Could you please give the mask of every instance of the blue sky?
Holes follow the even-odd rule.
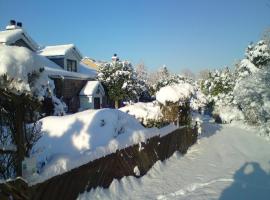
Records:
[[[270,27],[270,0],[152,0],[88,0],[64,1],[48,0],[44,1],[28,0],[0,0],[0,29],[4,28],[10,19],[21,21],[28,32],[40,45],[49,45],[73,43],[79,48],[83,55],[102,60],[109,60],[113,53],[118,53],[121,59],[129,60],[135,64],[142,62],[151,70],[157,69],[165,63],[171,71],[178,73],[185,68],[195,72],[201,69],[210,68],[219,68],[226,65],[231,65],[243,57],[245,48],[250,42],[259,40],[264,30]]]

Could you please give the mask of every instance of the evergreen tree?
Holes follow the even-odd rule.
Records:
[[[270,110],[268,105],[270,105],[270,84],[270,47],[268,43],[262,40],[255,45],[249,45],[246,51],[246,58],[241,61],[237,66],[236,71],[237,77],[235,87],[233,92],[236,103],[241,110],[244,115],[246,121],[250,124],[259,125],[263,133],[270,134]]]
[[[142,88],[138,81],[136,74],[130,62],[123,62],[117,61],[112,63],[108,63],[100,67],[100,72],[98,75],[98,80],[102,82],[105,87],[108,94],[109,98],[115,102],[115,108],[119,108],[119,101],[124,100],[137,100],[139,96],[142,91]]]
[[[258,44],[253,44],[249,45],[245,52],[246,58],[241,61],[241,62],[237,64],[236,69],[236,75],[238,80],[239,80],[246,77],[258,72],[261,68],[262,69],[269,66],[266,64],[268,64],[270,60],[270,50],[269,45],[266,41],[262,40],[257,43]]]

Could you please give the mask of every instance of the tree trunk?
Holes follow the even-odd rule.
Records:
[[[25,151],[25,147],[24,128],[24,112],[23,105],[19,103],[19,104],[16,105],[15,124],[15,138],[17,149],[16,168],[16,176],[22,176],[22,161],[24,160],[26,149]]]
[[[118,109],[119,107],[119,101],[117,100],[115,100],[115,108]]]

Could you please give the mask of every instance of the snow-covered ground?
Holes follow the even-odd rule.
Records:
[[[176,152],[171,158],[164,162],[157,162],[146,175],[141,178],[129,177],[123,178],[119,181],[115,179],[108,189],[98,188],[87,193],[81,194],[77,200],[96,199],[177,199],[207,200],[211,199],[248,200],[252,200],[256,199],[265,200],[270,198],[270,143],[263,138],[257,135],[256,130],[237,125],[220,125],[211,123],[206,120],[204,124],[202,136],[197,143],[191,147],[186,155],[182,156]]]

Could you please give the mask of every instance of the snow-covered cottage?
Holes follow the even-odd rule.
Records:
[[[102,85],[99,81],[88,81],[81,91],[80,94],[80,106],[81,110],[92,109],[98,109],[103,107],[106,100],[105,99],[105,93],[104,89]]]
[[[61,76],[60,74],[56,74],[50,77],[54,80],[56,87],[56,95],[63,98],[68,106],[70,112],[77,112],[81,106],[80,105],[79,93],[88,81],[93,81],[96,77],[96,70],[91,69],[87,66],[81,62],[82,56],[81,54],[74,44],[68,44],[64,45],[47,46],[42,49],[38,51],[39,54],[46,57],[61,67],[63,70],[71,72],[74,76]]]
[[[78,49],[76,48],[74,44],[68,44],[64,45],[48,46],[47,46],[39,51],[38,53],[41,55],[46,57],[54,62],[60,66],[64,69],[68,71],[78,72],[78,70],[79,64],[82,58],[82,56]]]
[[[9,24],[4,31],[0,31],[0,45],[14,46],[18,46],[27,48],[36,54],[42,57],[42,59],[44,62],[44,68],[50,78],[54,81],[55,87],[55,93],[57,97],[62,99],[66,104],[68,108],[68,112],[77,112],[80,108],[80,95],[81,91],[86,85],[94,85],[97,84],[95,80],[96,80],[97,71],[81,62],[82,58],[82,54],[79,51],[74,44],[70,44],[50,46],[41,47],[30,37],[22,26],[21,22],[16,22],[15,20],[11,20]],[[102,99],[104,95],[104,90],[100,82],[98,88],[99,87],[102,95],[100,97],[100,104],[103,103]],[[97,90],[93,90],[93,95],[88,91],[86,96],[93,96],[94,99],[97,94]],[[81,109],[92,108],[99,108],[96,102],[96,106],[90,106],[84,107]],[[92,80],[94,83],[90,84]],[[97,100],[92,100],[97,102]]]

